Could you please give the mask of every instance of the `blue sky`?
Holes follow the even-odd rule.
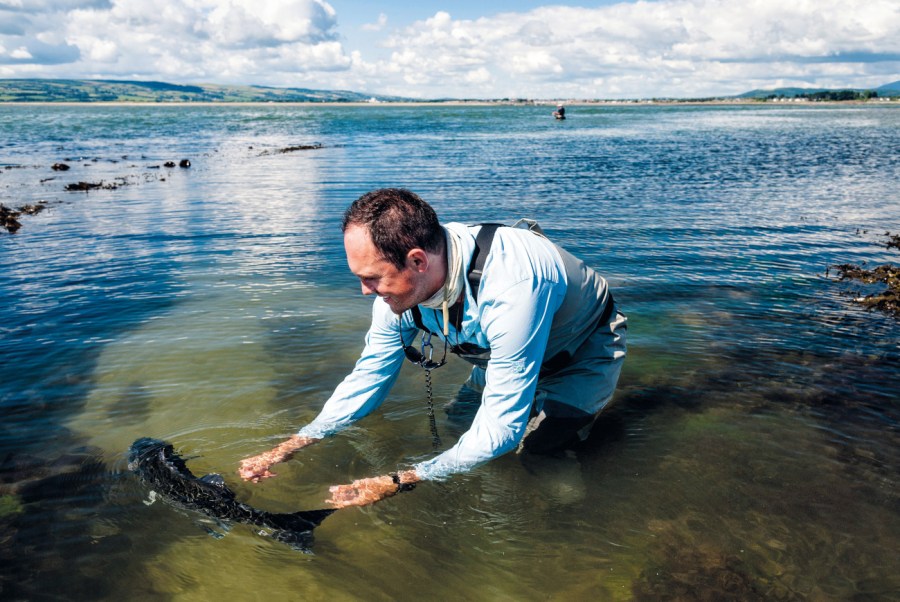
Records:
[[[419,98],[480,98],[521,97],[542,99],[688,97],[735,94],[755,88],[798,87],[873,87],[900,79],[900,0],[613,0],[551,4],[534,0],[471,1],[249,0],[0,0],[0,77],[92,78],[158,80],[179,83],[219,83],[342,89]]]

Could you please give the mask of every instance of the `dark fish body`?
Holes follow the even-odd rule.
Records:
[[[220,475],[210,474],[199,478],[192,474],[181,457],[175,453],[171,444],[157,439],[142,438],[135,441],[130,448],[128,467],[157,495],[179,507],[204,514],[223,523],[238,522],[271,529],[273,538],[301,551],[309,552],[313,537],[313,529],[335,510],[329,509],[303,511],[287,514],[272,513],[254,508],[236,500],[234,492],[229,489]]]

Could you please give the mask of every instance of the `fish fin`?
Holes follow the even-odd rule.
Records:
[[[311,531],[298,532],[292,531],[284,531],[277,530],[269,534],[273,539],[286,544],[294,550],[308,554],[312,554],[312,544],[314,539]]]
[[[317,526],[320,525],[323,520],[337,510],[335,509],[321,509],[317,510],[313,510],[301,511],[290,514],[290,516],[299,518],[309,522]]]
[[[199,478],[200,481],[206,484],[215,486],[221,488],[225,488],[225,482],[223,477],[219,474],[215,473],[211,473]]]
[[[200,524],[200,528],[210,536],[215,539],[223,539],[228,532],[221,532],[214,529],[208,526]]]
[[[279,531],[303,533],[304,532],[310,532],[323,521],[326,517],[335,512],[335,508],[318,510],[301,511],[288,514],[271,514],[267,515],[268,524]]]
[[[202,518],[195,521],[195,524],[202,530],[215,539],[223,539],[231,530],[231,524],[217,518],[212,518],[208,519]]]

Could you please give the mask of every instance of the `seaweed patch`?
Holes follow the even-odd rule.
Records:
[[[868,309],[876,309],[900,318],[900,267],[890,264],[885,264],[869,269],[853,264],[842,264],[829,267],[837,271],[839,281],[853,280],[868,284],[882,283],[887,287],[884,291],[856,297],[856,301]],[[900,234],[893,234],[886,232],[887,241],[886,248],[894,248],[900,250]]]
[[[285,147],[274,150],[267,150],[260,153],[259,156],[265,156],[275,154],[286,154],[299,151],[316,150],[322,149],[323,147],[319,142],[314,144],[304,144]]]
[[[46,201],[40,201],[39,203],[31,205],[25,205],[13,210],[0,203],[0,226],[5,227],[10,234],[14,233],[21,228],[21,224],[17,219],[22,215],[35,215],[46,209]]]

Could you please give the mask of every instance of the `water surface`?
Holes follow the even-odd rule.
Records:
[[[48,210],[23,219],[17,235],[0,234],[0,405],[0,525],[0,591],[6,598],[207,600],[213,598],[657,599],[667,596],[749,599],[900,599],[900,506],[897,493],[900,332],[895,318],[861,310],[852,299],[871,287],[832,281],[829,264],[897,262],[882,234],[900,229],[900,111],[891,106],[573,107],[566,122],[551,120],[548,107],[86,106],[0,106],[0,201],[9,208],[46,200]],[[277,512],[322,506],[329,485],[393,470],[432,454],[421,371],[406,367],[384,408],[335,438],[309,448],[258,486],[240,482],[235,473],[239,459],[266,449],[312,418],[359,355],[371,305],[346,267],[339,230],[341,212],[360,194],[381,186],[406,186],[433,203],[442,219],[471,222],[538,218],[552,239],[584,258],[609,279],[629,321],[629,354],[614,405],[573,457],[526,461],[512,454],[442,483],[429,483],[372,507],[337,512],[318,529],[314,556],[302,555],[239,524],[223,540],[210,537],[188,517],[161,503],[145,506],[146,493],[125,469],[126,448],[140,435],[173,440],[195,473],[221,472],[243,501]],[[434,374],[436,403],[447,402],[467,373],[457,360]],[[445,447],[466,429],[438,412],[438,425]],[[66,193],[66,183],[104,181],[106,189]],[[280,153],[286,147],[313,144],[322,149]],[[164,167],[187,157],[192,168]]]

